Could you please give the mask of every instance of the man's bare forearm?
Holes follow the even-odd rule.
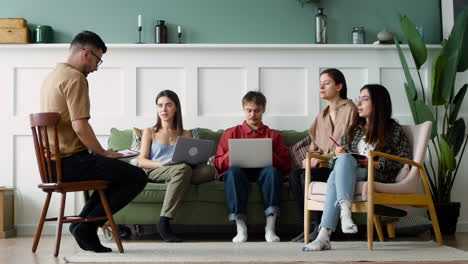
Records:
[[[104,155],[106,151],[101,145],[97,139],[97,138],[92,128],[87,119],[81,119],[73,121],[72,120],[72,125],[73,129],[77,135],[80,140],[85,146],[96,154],[100,155]]]

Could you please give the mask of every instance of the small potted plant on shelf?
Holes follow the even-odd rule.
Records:
[[[427,60],[427,49],[415,25],[405,16],[400,16],[401,28],[408,43],[422,90],[418,92],[410,72],[408,64],[396,36],[395,40],[396,46],[404,72],[406,80],[404,86],[414,121],[417,124],[432,120],[433,128],[428,154],[429,159],[425,164],[425,170],[430,182],[431,191],[435,206],[442,234],[451,234],[455,233],[461,203],[451,201],[451,194],[460,166],[468,140],[465,134],[465,120],[458,116],[468,88],[468,84],[463,84],[459,87],[455,87],[456,74],[464,72],[468,69],[468,11],[466,7],[457,17],[449,38],[442,41],[440,52],[434,57],[431,74],[431,93],[426,96],[424,87],[420,72],[421,67]]]

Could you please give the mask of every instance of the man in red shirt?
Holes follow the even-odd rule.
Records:
[[[250,91],[242,99],[243,110],[245,115],[245,121],[240,125],[227,129],[223,134],[218,145],[217,153],[214,159],[215,166],[219,173],[218,179],[225,182],[226,199],[228,203],[229,211],[229,220],[236,221],[237,231],[237,235],[233,238],[232,242],[247,242],[246,210],[250,186],[249,182],[256,182],[260,187],[264,204],[264,212],[266,217],[265,238],[267,242],[277,242],[281,239],[275,234],[275,224],[280,208],[280,197],[281,187],[283,180],[282,176],[290,169],[290,163],[289,152],[280,133],[263,124],[262,120],[262,116],[265,111],[266,99],[264,95],[260,92]],[[229,158],[228,139],[239,139],[240,138],[271,138],[273,146],[273,166],[262,168],[249,169],[236,167],[229,167]]]

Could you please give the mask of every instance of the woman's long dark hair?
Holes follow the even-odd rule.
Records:
[[[182,135],[184,130],[183,125],[181,110],[181,106],[180,101],[176,93],[170,90],[162,90],[157,96],[155,102],[157,106],[158,99],[161,97],[168,97],[175,104],[176,108],[176,112],[173,121],[173,126],[176,127],[178,135]],[[159,114],[157,114],[157,122],[154,126],[156,133],[162,127],[161,120],[159,116]]]
[[[391,118],[392,114],[392,105],[390,96],[387,89],[383,86],[378,84],[368,84],[363,86],[360,91],[367,89],[372,103],[372,111],[369,120],[368,128],[365,134],[367,143],[374,145],[377,147],[384,147],[389,136],[391,136],[393,119]],[[358,123],[366,123],[366,119],[359,117],[358,121],[351,127],[348,142],[351,142],[354,137],[354,129]]]
[[[320,76],[324,74],[328,74],[329,77],[333,79],[336,84],[342,84],[342,88],[340,91],[340,97],[343,99],[347,99],[347,86],[345,78],[343,74],[340,70],[334,68],[330,68],[325,70],[320,73]]]

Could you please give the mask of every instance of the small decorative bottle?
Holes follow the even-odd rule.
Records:
[[[165,25],[165,21],[163,20],[157,20],[157,24],[155,27],[155,43],[167,43],[167,28]]]
[[[352,33],[352,43],[355,44],[365,44],[365,34],[364,27],[354,27]]]
[[[323,8],[318,8],[318,13],[315,18],[316,23],[316,27],[315,42],[318,44],[326,44],[327,42],[327,17],[323,12]]]

